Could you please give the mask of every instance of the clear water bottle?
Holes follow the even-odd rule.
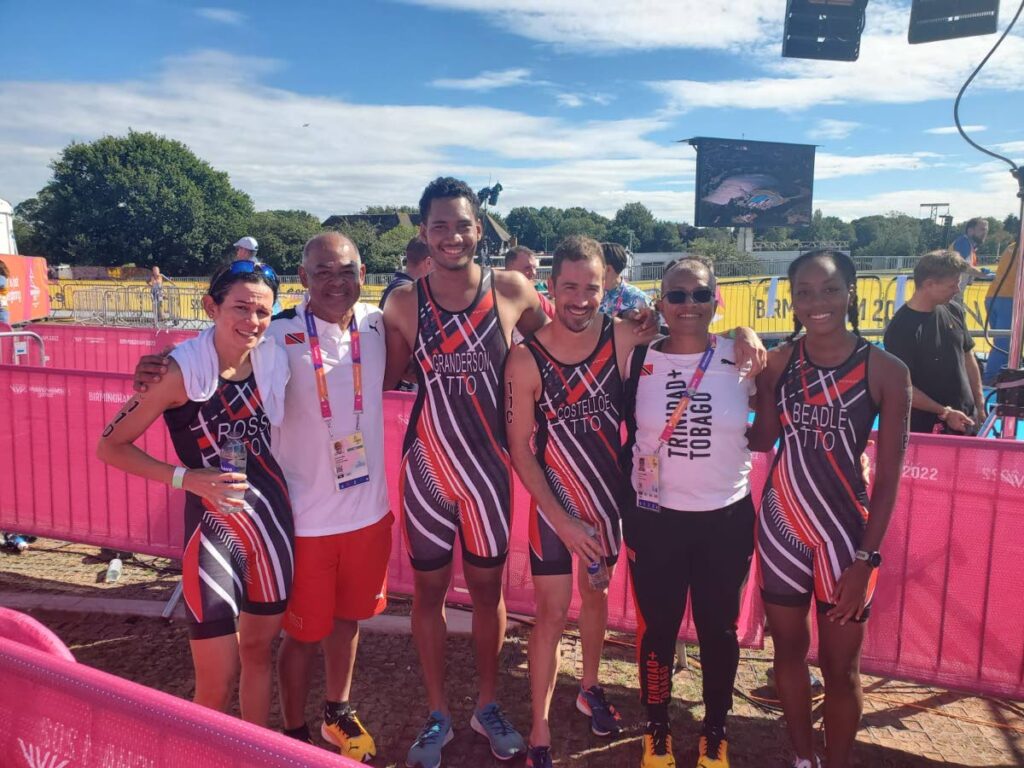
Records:
[[[222,472],[228,472],[246,474],[247,458],[246,446],[240,438],[229,437],[222,446],[220,450],[220,468]],[[228,498],[243,500],[246,491],[231,490],[227,491]],[[238,511],[235,507],[229,511]]]
[[[123,562],[119,556],[115,556],[109,563],[105,578],[105,583],[114,583],[118,581],[122,574],[123,568]]]
[[[591,562],[587,564],[587,571],[589,582],[592,588],[599,591],[608,588],[610,581],[610,574],[605,559],[602,557],[595,561]],[[600,539],[596,529],[591,525],[583,524],[589,536],[600,544]]]

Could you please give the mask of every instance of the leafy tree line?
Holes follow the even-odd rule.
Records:
[[[232,254],[231,244],[243,235],[253,235],[260,243],[259,256],[283,273],[295,274],[304,242],[323,228],[317,217],[302,210],[255,211],[250,196],[232,186],[228,176],[196,156],[185,144],[150,133],[130,131],[126,137],[108,136],[89,143],[71,143],[51,165],[53,177],[38,194],[15,207],[15,234],[22,252],[46,256],[51,262],[78,265],[158,265],[169,275],[206,275]],[[539,251],[551,251],[564,236],[583,233],[601,241],[618,242],[635,252],[698,252],[720,263],[753,263],[753,256],[738,250],[733,232],[721,229],[699,229],[688,224],[657,219],[643,203],[631,201],[609,218],[582,207],[515,207],[504,217],[491,210],[490,214],[522,244]],[[963,228],[960,222],[947,235],[937,223],[896,213],[868,216],[846,222],[817,210],[808,228],[773,228],[759,237],[779,250],[789,250],[806,241],[849,241],[855,256],[906,256],[947,245]],[[401,226],[380,233],[368,222],[356,221],[341,228],[357,245],[370,273],[395,270],[415,227]],[[990,235],[980,254],[993,259],[1018,230],[1019,222],[1013,215],[1002,221],[990,217]],[[362,213],[418,213],[415,205],[367,206]]]

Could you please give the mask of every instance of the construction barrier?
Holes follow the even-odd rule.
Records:
[[[884,561],[863,657],[864,669],[872,673],[990,694],[1024,699],[1024,612],[1020,611],[1020,595],[1024,594],[1024,570],[1018,566],[1024,548],[1024,445],[1010,441],[915,435],[911,440],[897,504],[883,550]],[[130,375],[0,365],[0,454],[12,458],[0,464],[0,528],[167,557],[179,557],[182,545],[182,493],[108,468],[94,458],[94,446],[104,426],[131,392]],[[511,612],[532,614],[534,608],[526,532],[528,496],[517,482],[514,488],[512,545],[505,579],[506,599]],[[392,505],[398,509],[397,466],[413,398],[391,393],[385,399],[385,435]],[[636,623],[626,583],[626,569],[619,565],[610,586],[609,626],[629,631]],[[389,586],[395,593],[411,593],[414,577],[396,524]],[[745,645],[761,643],[761,611],[755,590],[747,588],[739,630]],[[158,422],[140,438],[139,446],[161,460],[177,463],[165,429]],[[758,495],[769,463],[766,455],[755,456],[754,491]],[[450,597],[456,602],[469,603],[465,582],[457,575]]]
[[[0,764],[20,768],[177,768],[181,766],[201,766],[211,768],[287,768],[356,768],[360,763],[229,716],[75,662],[72,658],[22,643],[3,632],[0,636],[0,666],[5,678],[0,693]],[[21,615],[7,621],[35,625],[31,618]],[[25,625],[22,635],[46,629]]]

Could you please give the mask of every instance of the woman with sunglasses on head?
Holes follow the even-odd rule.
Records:
[[[270,427],[281,420],[289,367],[284,351],[265,336],[278,288],[278,278],[271,268],[252,261],[237,261],[215,272],[202,303],[214,325],[174,350],[168,372],[143,395],[134,395],[104,430],[97,451],[100,459],[129,473],[185,490],[185,537],[182,565],[183,593],[191,622],[190,641],[196,677],[194,702],[227,712],[240,668],[239,696],[242,718],[266,726],[271,697],[271,643],[279,632],[293,573],[293,531],[291,507],[284,478],[270,451]],[[162,415],[182,466],[170,465],[144,452],[134,443]],[[221,470],[234,466],[243,472]]]
[[[648,711],[641,768],[675,767],[668,714],[676,643],[689,593],[700,644],[705,714],[697,767],[727,768],[729,764],[725,729],[739,657],[736,629],[742,588],[752,555],[755,513],[748,484],[751,461],[746,438],[750,400],[755,386],[737,367],[733,340],[709,332],[715,312],[715,278],[710,264],[693,257],[670,263],[662,278],[662,294],[657,306],[668,329],[668,335],[635,350],[629,364],[625,411],[629,436],[623,454],[636,494],[635,506],[623,510],[623,528],[638,620],[638,654],[642,699]]]
[[[796,330],[786,343],[770,352],[767,369],[758,377],[757,418],[749,439],[754,450],[768,450],[782,437],[763,495],[756,536],[762,597],[773,637],[775,681],[795,753],[794,768],[816,768],[822,764],[813,749],[810,686],[806,658],[810,641],[809,608],[813,597],[818,615],[819,659],[825,683],[824,713],[827,768],[848,767],[863,705],[858,660],[881,557],[878,553],[894,506],[908,434],[911,385],[908,370],[897,358],[869,344],[858,334],[855,266],[848,255],[821,249],[797,257],[788,270]],[[876,477],[869,497],[861,460],[878,414]]]

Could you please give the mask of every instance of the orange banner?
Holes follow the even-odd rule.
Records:
[[[10,325],[46,318],[50,312],[50,301],[46,258],[0,254],[0,259],[6,266],[9,274],[6,287],[6,300]],[[2,305],[2,296],[0,296],[0,305]],[[0,294],[5,290],[1,287]]]

